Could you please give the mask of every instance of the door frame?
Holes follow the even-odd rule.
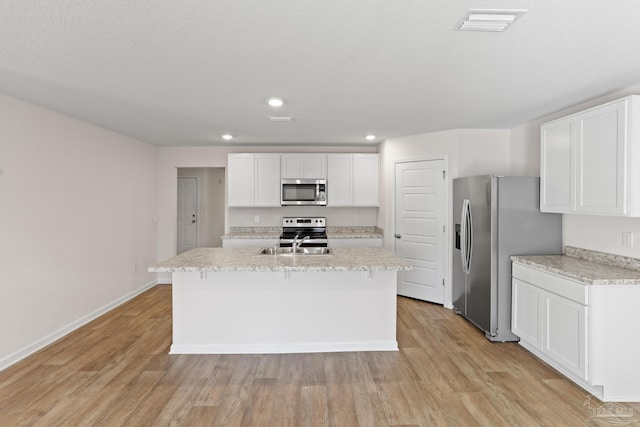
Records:
[[[198,235],[200,227],[199,228],[200,214],[200,203],[201,205],[200,196],[200,184],[198,176],[184,175],[186,176],[177,176],[176,183],[178,183],[181,178],[185,178],[194,179],[196,184],[196,223],[195,248],[199,247],[199,237]],[[176,229],[175,250],[176,254],[177,254],[179,238],[178,235],[179,231],[178,230],[179,228],[177,223],[178,219],[178,205],[180,194],[180,187],[181,186],[177,185],[176,198],[176,218],[175,225]]]
[[[450,175],[447,154],[431,156],[406,158],[397,159],[393,161],[392,176],[392,184],[391,217],[391,223],[392,229],[390,234],[388,234],[391,241],[391,249],[394,254],[396,253],[396,240],[393,236],[397,233],[396,228],[396,181],[395,172],[398,164],[428,161],[442,160],[444,165],[445,177],[444,193],[445,215],[444,225],[445,225],[443,244],[444,256],[443,260],[444,264],[444,277],[445,281],[443,307],[453,309],[452,301],[451,272],[451,243],[452,235],[451,231],[452,227],[452,209],[449,196],[451,192],[452,178]]]

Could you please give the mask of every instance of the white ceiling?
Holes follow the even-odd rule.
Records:
[[[379,139],[458,128],[509,128],[597,96],[640,83],[640,0],[173,0],[1,0],[0,5],[0,91],[7,94],[157,145],[272,144],[364,144],[364,134],[375,133]],[[456,31],[467,10],[474,8],[529,10],[505,33]],[[287,104],[277,112],[269,109],[264,99],[274,95],[285,97]],[[294,115],[292,123],[269,123],[267,115]],[[223,142],[220,135],[227,131],[238,137],[233,143]]]

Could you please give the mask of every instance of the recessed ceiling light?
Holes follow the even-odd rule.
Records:
[[[284,106],[284,100],[281,98],[276,97],[272,97],[267,100],[267,103],[272,107],[277,108],[282,106],[283,104]]]
[[[492,9],[471,9],[461,25],[459,30],[468,31],[486,31],[501,32],[507,29],[512,24],[522,15],[528,11],[526,10],[514,10]]]
[[[233,135],[229,134],[223,134],[222,137],[224,140],[231,140],[233,139]]]
[[[290,122],[294,120],[294,116],[268,116],[269,120],[273,122]]]
[[[376,139],[376,136],[372,134],[367,134],[369,135],[366,135],[365,139],[369,141],[372,141]]]

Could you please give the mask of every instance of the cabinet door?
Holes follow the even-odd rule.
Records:
[[[281,197],[280,190],[281,186],[280,173],[280,154],[255,154],[255,206],[281,206]]]
[[[303,157],[303,177],[313,179],[326,179],[327,175],[327,156],[319,154],[305,154]]]
[[[530,285],[513,277],[512,284],[512,332],[520,337],[521,341],[539,350],[543,350],[543,290],[537,287]]]
[[[544,212],[556,212],[567,213],[575,210],[574,183],[575,162],[573,155],[573,118],[563,119],[541,126],[541,157],[540,210]]]
[[[227,166],[227,187],[228,193],[227,198],[228,202],[228,206],[232,207],[253,206],[255,202],[255,177],[254,154],[229,154]]]
[[[304,177],[304,171],[303,154],[283,154],[281,157],[281,177],[284,179],[288,178],[291,179],[296,179]]]
[[[354,154],[353,159],[353,205],[358,206],[379,206],[379,154]]]
[[[353,186],[352,181],[353,159],[353,155],[349,154],[336,154],[327,156],[327,206],[353,206]]]
[[[576,212],[603,214],[623,214],[627,212],[626,201],[626,180],[625,161],[627,137],[625,130],[627,123],[627,100],[621,101],[590,110],[577,116],[578,136],[576,145],[577,167],[576,174],[577,178],[576,187]]]
[[[587,363],[586,359],[587,351],[586,339],[587,307],[549,292],[544,292],[544,310],[545,316],[544,345],[543,352],[560,365],[583,379],[587,380]]]

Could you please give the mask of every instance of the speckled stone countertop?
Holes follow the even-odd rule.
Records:
[[[355,238],[383,238],[383,232],[380,228],[376,227],[327,227],[327,235],[329,239],[334,238],[346,239]]]
[[[278,239],[282,231],[281,227],[233,227],[230,232],[222,236],[222,239]],[[383,232],[380,228],[374,227],[327,227],[327,235],[329,239],[334,238],[346,239],[353,238],[383,238]]]
[[[591,285],[640,285],[640,259],[626,257],[566,246],[564,255],[547,255],[511,256],[512,261],[530,266]]]
[[[197,272],[220,271],[366,271],[390,271],[411,270],[412,266],[387,251],[380,248],[332,248],[334,255],[299,255],[295,256],[269,255],[257,255],[259,248],[196,248],[150,267],[148,272]]]

